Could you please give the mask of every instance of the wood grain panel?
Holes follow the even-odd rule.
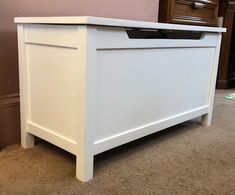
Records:
[[[217,84],[217,88],[220,89],[227,89],[235,86],[235,54],[234,56],[235,50],[235,32],[234,28],[235,22],[234,18],[235,16],[235,2],[233,1],[229,1],[225,0],[227,1],[221,1],[221,3],[220,12],[219,10],[220,16],[224,16],[224,20],[223,27],[227,28],[227,32],[223,34],[223,36],[221,48],[220,60],[218,73]]]

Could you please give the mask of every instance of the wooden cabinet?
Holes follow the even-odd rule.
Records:
[[[219,0],[160,0],[159,5],[159,22],[168,23],[192,24],[199,25],[213,26],[217,26],[217,22],[218,8]]]
[[[223,19],[223,27],[227,28],[227,32],[222,34],[224,35],[223,36],[221,48],[220,60],[218,73],[217,82],[217,88],[220,89],[226,89],[230,88],[235,87],[235,25],[235,1],[221,0],[220,3],[219,16],[224,18]]]

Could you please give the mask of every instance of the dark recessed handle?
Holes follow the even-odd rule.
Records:
[[[126,30],[127,34],[130,39],[188,39],[197,40],[201,39],[203,32],[196,31],[192,31],[174,30],[160,30],[154,29],[156,30],[133,29],[129,29],[131,30]]]

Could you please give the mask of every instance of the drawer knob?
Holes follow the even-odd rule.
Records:
[[[194,2],[193,7],[196,9],[204,8],[205,6],[205,4],[197,2]]]

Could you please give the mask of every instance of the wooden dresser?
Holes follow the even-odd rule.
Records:
[[[219,0],[160,0],[159,5],[159,22],[168,23],[174,23],[200,25],[213,26],[217,26],[217,22],[218,10]]]
[[[227,32],[223,34],[221,49],[220,59],[217,80],[217,88],[220,89],[226,89],[230,88],[235,87],[235,0],[220,0],[219,16],[224,18],[223,19],[223,27],[227,28]]]

